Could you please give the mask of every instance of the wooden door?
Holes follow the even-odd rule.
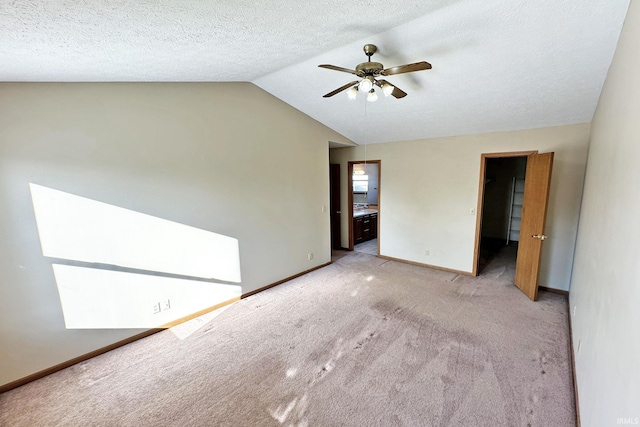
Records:
[[[341,223],[340,194],[340,164],[330,164],[330,222],[332,249],[341,249]]]
[[[534,302],[537,298],[539,270],[543,240],[547,239],[544,235],[554,152],[550,153],[532,154],[527,157],[527,163],[521,225],[516,266],[515,285]]]

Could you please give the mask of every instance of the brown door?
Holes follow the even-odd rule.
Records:
[[[340,193],[340,164],[330,164],[330,223],[331,235],[332,249],[341,249],[341,230]]]
[[[544,234],[554,153],[532,154],[528,156],[527,161],[523,205],[516,266],[515,285],[533,301],[537,300],[539,268],[543,241],[547,238]]]

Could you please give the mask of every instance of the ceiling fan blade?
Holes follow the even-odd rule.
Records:
[[[380,87],[381,88],[386,85],[389,85],[393,87],[393,90],[390,95],[398,99],[404,97],[408,94],[385,80],[381,79],[378,80],[376,80],[376,85]]]
[[[323,97],[327,98],[333,96],[338,93],[343,91],[353,86],[359,82],[357,81],[353,81],[335,90],[324,95]]]
[[[322,65],[318,65],[318,67],[323,68],[350,73],[355,75],[358,73],[354,70],[327,64],[320,64]]]
[[[403,91],[395,86],[394,85],[394,89],[392,93],[390,94],[397,99],[405,97],[407,94],[407,93]]]
[[[432,69],[432,65],[425,61],[421,61],[421,62],[393,67],[388,68],[381,71],[380,74],[386,76],[417,71]]]

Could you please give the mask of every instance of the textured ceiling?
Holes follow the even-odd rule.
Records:
[[[590,122],[616,45],[629,0],[565,0],[561,1],[469,0],[397,0],[392,3],[375,0],[331,0],[308,2],[268,0],[203,1],[185,0],[128,1],[0,0],[0,81],[250,81],[360,144],[509,130]],[[376,103],[366,103],[362,96],[352,102],[342,93],[325,100],[322,95],[354,79],[350,74],[318,68],[317,64],[326,63],[351,68],[367,59],[361,48],[366,43],[378,44],[379,52],[372,58],[388,67],[427,59],[434,69],[386,78],[409,94],[401,100],[381,97]]]

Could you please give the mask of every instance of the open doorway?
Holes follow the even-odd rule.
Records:
[[[482,210],[480,241],[480,251],[478,261],[478,273],[482,274],[485,268],[490,264],[498,268],[504,268],[510,271],[515,271],[522,213],[522,208],[527,160],[527,156],[515,156],[511,157],[486,158],[485,163],[484,196]]]
[[[527,296],[535,302],[539,286],[538,283],[543,241],[549,237],[545,233],[545,224],[551,184],[551,177],[554,152],[540,153],[535,152],[521,152],[482,154],[479,187],[479,195],[476,227],[475,260],[472,273],[475,277],[483,266],[491,265],[491,269],[498,268],[501,275],[505,272],[514,273],[514,284]],[[523,156],[524,168],[520,160],[508,160]],[[504,246],[498,241],[503,233]],[[500,262],[494,261],[503,253],[506,258],[499,258]],[[511,245],[511,250],[504,250]],[[502,186],[494,185],[502,182]],[[517,241],[517,249],[513,246]],[[513,268],[511,272],[506,270]]]
[[[381,163],[378,159],[369,161],[354,161],[348,163],[348,206],[349,242],[349,249],[374,255],[379,255],[379,222],[380,200]]]
[[[473,275],[482,274],[489,264],[493,268],[504,269],[504,271],[514,273],[516,268],[521,224],[522,209],[528,156],[536,154],[537,150],[522,152],[492,153],[482,154],[481,159],[479,202],[477,213],[475,259]]]

